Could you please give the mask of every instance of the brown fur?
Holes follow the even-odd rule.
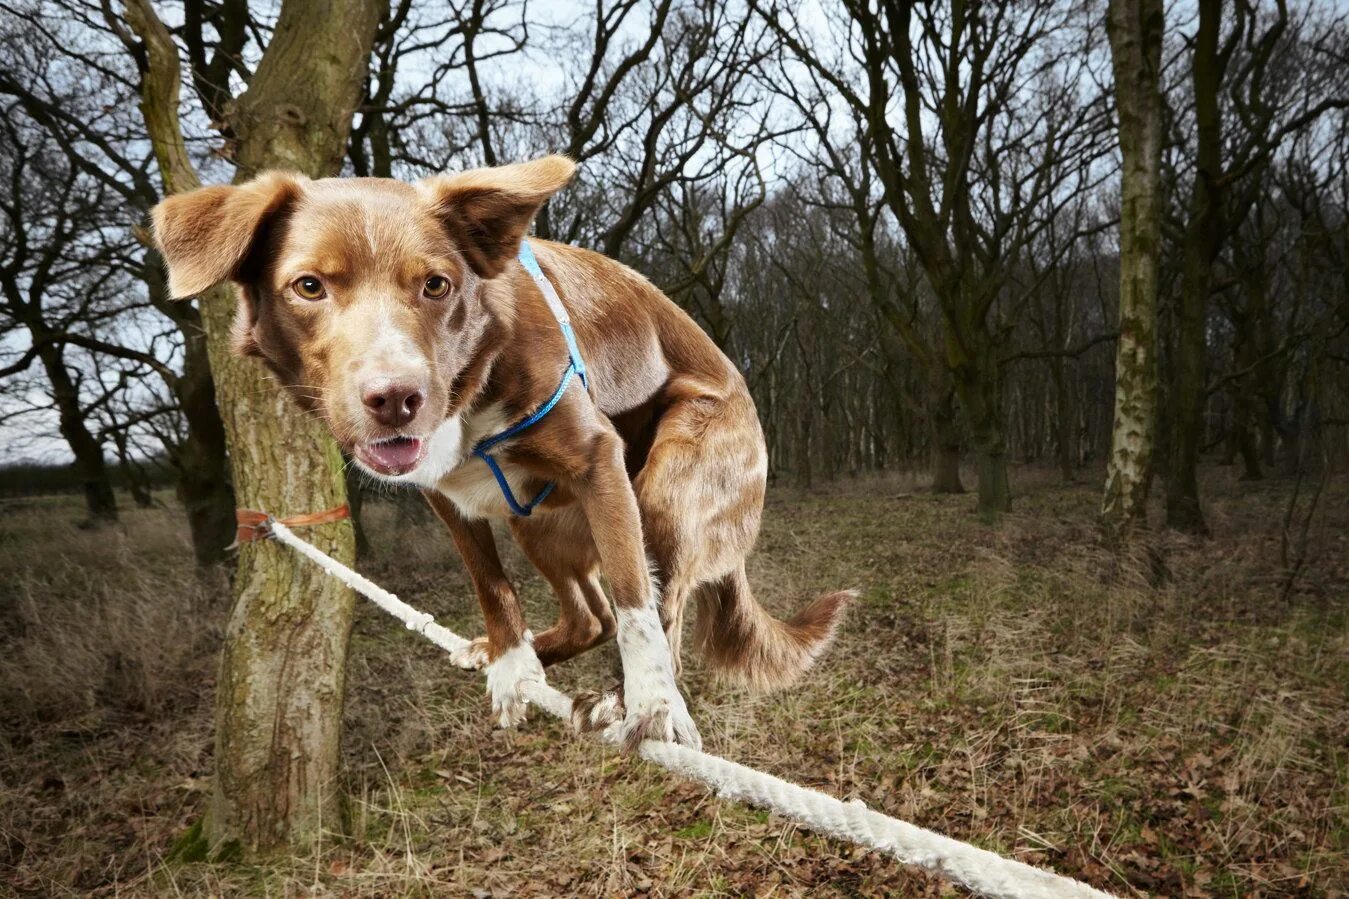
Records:
[[[428,179],[414,186],[375,178],[313,181],[273,173],[241,187],[213,187],[168,199],[154,211],[155,225],[175,296],[194,294],[225,278],[238,282],[241,293],[237,346],[262,358],[306,407],[322,412],[339,442],[359,459],[390,437],[414,435],[428,457],[404,478],[419,482],[455,540],[479,594],[493,659],[523,639],[525,623],[484,519],[507,513],[480,460],[468,457],[441,471],[440,451],[514,422],[542,403],[556,388],[567,358],[563,337],[536,285],[514,258],[537,207],[570,179],[574,165],[560,156],[537,162]],[[595,253],[546,241],[531,241],[541,265],[569,310],[590,376],[590,389],[570,388],[546,420],[496,451],[524,498],[552,480],[558,487],[532,517],[510,519],[514,537],[560,598],[561,617],[534,645],[544,663],[560,662],[611,637],[615,624],[597,580],[602,570],[618,608],[641,608],[649,597],[651,567],[661,587],[661,616],[677,660],[683,612],[690,595],[699,598],[698,644],[716,670],[757,688],[786,686],[808,667],[831,638],[849,594],[823,596],[784,624],[767,615],[750,594],[743,563],[757,536],[765,489],[766,450],[751,398],[741,374],[684,312],[635,272]],[[375,376],[417,386],[425,400],[412,423],[393,429],[374,420],[362,406],[362,391]],[[293,286],[301,276],[319,277],[326,289],[322,302],[300,299]],[[419,292],[431,273],[450,278],[451,296],[435,301]]]

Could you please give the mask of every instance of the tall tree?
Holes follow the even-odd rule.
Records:
[[[211,846],[234,844],[253,852],[307,843],[341,822],[336,792],[346,653],[355,601],[351,592],[278,545],[262,540],[241,547],[232,611],[222,654],[216,716],[216,778],[206,829]],[[217,121],[241,182],[268,168],[287,169],[315,177],[337,174],[346,149],[353,114],[360,100],[380,11],[379,4],[350,0],[284,0],[267,46],[241,95],[225,103],[208,93],[204,104],[221,112]],[[240,505],[281,515],[325,510],[346,502],[340,452],[318,423],[299,412],[254,363],[232,356],[229,331],[235,312],[234,290],[215,287],[200,299],[216,390],[227,433],[235,488]],[[179,117],[180,49],[147,0],[127,0],[123,23],[113,23],[139,62],[141,107],[167,195],[195,188],[201,181],[189,158]],[[345,522],[318,527],[312,537],[322,550],[350,564],[355,556],[352,528]],[[203,5],[188,4],[186,33],[200,33]]]
[[[1162,234],[1161,169],[1162,131],[1161,54],[1165,26],[1162,0],[1109,0],[1107,27],[1115,77],[1114,88],[1122,162],[1121,176],[1119,334],[1116,355],[1116,381],[1112,440],[1101,517],[1106,528],[1117,535],[1146,524],[1147,504],[1153,471],[1158,385],[1157,360],[1157,303]]]
[[[64,158],[72,176],[89,180],[117,202],[127,225],[144,217],[160,196],[153,178],[153,157],[143,135],[143,128],[129,102],[135,95],[135,67],[108,58],[107,35],[97,29],[77,0],[54,0],[50,3],[5,4],[0,26],[0,96],[10,97],[32,126],[46,133]],[[176,475],[177,493],[186,511],[197,563],[204,566],[223,561],[234,532],[233,497],[228,475],[224,431],[216,405],[201,319],[194,303],[172,303],[164,287],[162,264],[156,253],[143,247],[127,247],[120,266],[140,278],[150,307],[173,325],[177,348],[149,359],[135,339],[145,328],[126,329],[130,341],[114,340],[104,331],[91,351],[142,366],[169,389],[186,428],[162,447]],[[234,45],[223,41],[216,57],[233,58]],[[129,296],[138,286],[119,283],[119,288]]]
[[[890,379],[890,387],[902,393],[905,404],[922,412],[929,426],[931,489],[934,493],[964,493],[959,471],[961,442],[956,413],[954,382],[939,343],[924,327],[921,301],[927,292],[917,276],[920,268],[915,258],[903,259],[898,271],[882,258],[887,247],[883,196],[875,181],[873,136],[862,113],[854,108],[845,127],[836,123],[832,106],[826,99],[828,90],[814,70],[806,69],[807,78],[793,78],[780,57],[775,80],[778,91],[788,97],[807,126],[815,142],[815,155],[806,161],[809,170],[819,174],[820,204],[851,211],[847,238],[860,257],[867,296],[881,322],[891,328],[908,355],[908,361],[922,372],[923,389],[914,397],[898,379]],[[841,198],[829,196],[834,185],[842,192]]]
[[[91,426],[92,406],[106,397],[97,378],[87,377],[70,352],[82,343],[93,343],[95,325],[119,314],[124,280],[118,278],[116,259],[131,241],[116,225],[115,206],[106,187],[70,167],[55,142],[10,102],[0,123],[0,288],[0,339],[22,331],[28,346],[0,362],[0,378],[18,376],[36,364],[42,370],[61,434],[73,457],[72,468],[83,491],[90,520],[98,524],[118,519],[117,504],[96,423]]]
[[[1168,440],[1166,521],[1170,527],[1194,533],[1207,533],[1196,472],[1205,437],[1204,413],[1210,393],[1209,370],[1210,310],[1214,293],[1243,281],[1252,301],[1240,305],[1253,311],[1248,327],[1258,320],[1262,274],[1249,271],[1248,260],[1228,260],[1223,256],[1263,196],[1262,189],[1272,158],[1286,141],[1313,126],[1328,112],[1349,105],[1349,94],[1342,80],[1343,16],[1304,15],[1295,21],[1285,0],[1269,4],[1251,0],[1199,0],[1190,71],[1194,129],[1193,172],[1181,242],[1180,290],[1176,302],[1176,334],[1167,374]]]
[[[1235,38],[1220,46],[1223,0],[1198,0],[1199,22],[1194,38],[1192,74],[1196,128],[1196,165],[1188,207],[1188,221],[1183,243],[1182,281],[1176,309],[1176,334],[1168,375],[1168,459],[1166,475],[1166,520],[1169,527],[1197,533],[1207,532],[1199,497],[1197,469],[1203,436],[1202,417],[1206,393],[1207,358],[1206,327],[1214,264],[1222,247],[1222,118],[1220,94],[1224,71],[1236,44]]]
[[[866,120],[874,143],[875,168],[887,202],[919,260],[942,313],[944,355],[976,453],[979,513],[989,518],[1010,509],[999,327],[994,314],[1025,249],[1042,231],[1059,205],[1091,179],[1086,162],[1096,156],[1099,110],[1090,89],[1089,55],[1068,44],[1082,39],[1073,7],[1051,0],[1014,4],[959,0],[946,4],[924,4],[907,0],[846,0],[838,37],[849,45],[841,63],[810,44],[806,29],[781,6],[751,1],[787,47]],[[849,59],[857,61],[861,83],[855,85]]]

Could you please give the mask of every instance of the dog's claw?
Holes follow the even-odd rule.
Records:
[[[611,692],[602,692],[589,691],[578,694],[573,701],[571,720],[573,728],[579,733],[601,732],[623,720],[624,712],[622,689]]]
[[[460,668],[466,670],[480,670],[489,664],[488,642],[486,637],[480,637],[472,640],[465,646],[450,653],[450,662]]]
[[[512,728],[524,722],[527,716],[527,703],[522,699],[515,697],[503,699],[493,696],[491,700],[491,716],[493,721],[499,728],[506,729]]]
[[[676,694],[676,702],[666,697],[655,697],[636,708],[627,711],[619,733],[626,752],[635,752],[641,743],[647,740],[673,742],[695,749],[701,749],[701,737],[681,697]]]
[[[624,706],[624,691],[620,688],[611,692],[584,692],[577,695],[573,702],[571,722],[577,732],[608,732],[605,736],[616,737],[625,752],[635,752],[642,742],[649,740],[671,742],[697,749],[702,748],[700,735],[681,697],[672,702],[668,697],[652,697],[639,708],[629,711]]]

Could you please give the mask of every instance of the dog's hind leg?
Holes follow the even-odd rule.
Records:
[[[592,573],[582,576],[569,576],[549,581],[560,605],[559,619],[552,627],[540,633],[535,640],[535,648],[543,665],[547,666],[565,661],[613,638],[616,631],[615,619],[596,575]]]
[[[672,385],[671,392],[676,398],[661,418],[646,463],[634,482],[649,552],[664,583],[661,616],[673,654],[678,661],[686,599],[695,595],[699,608],[695,639],[709,665],[719,674],[760,689],[772,689],[788,685],[807,668],[828,643],[850,597],[842,592],[818,598],[788,621],[777,621],[755,601],[745,574],[745,560],[757,535],[766,483],[766,451],[752,403],[744,391],[697,393],[697,385]]]
[[[559,617],[554,626],[536,636],[534,645],[541,662],[546,666],[562,662],[611,639],[616,631],[615,619],[598,578],[598,556],[583,517],[568,510],[560,510],[549,514],[512,521],[512,528],[517,542],[528,559],[548,581],[559,603]]]
[[[682,626],[688,599],[701,594],[726,573],[740,566],[752,547],[757,533],[763,500],[766,468],[762,437],[749,398],[734,392],[723,396],[700,389],[698,384],[675,384],[669,390],[677,398],[662,415],[644,465],[634,481],[649,557],[661,586],[661,619],[677,668],[681,660]]]

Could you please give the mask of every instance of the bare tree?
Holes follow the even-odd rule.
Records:
[[[118,509],[104,456],[104,444],[89,422],[95,404],[103,400],[108,392],[69,357],[73,348],[98,342],[93,333],[99,321],[114,317],[120,310],[122,281],[117,276],[117,259],[130,237],[118,226],[107,187],[69,167],[65,157],[49,138],[10,102],[0,123],[0,234],[0,333],[25,332],[28,344],[0,367],[0,377],[13,377],[38,364],[45,375],[61,433],[74,458],[73,466],[84,493],[87,511],[94,522],[116,520]]]
[[[890,388],[901,393],[907,407],[923,411],[930,431],[931,490],[938,493],[964,493],[959,470],[961,440],[957,426],[953,378],[929,324],[936,318],[922,306],[928,292],[918,276],[921,269],[913,255],[889,241],[884,198],[875,174],[874,137],[861,111],[853,107],[840,125],[829,100],[830,90],[816,70],[807,68],[800,77],[790,69],[790,57],[784,54],[777,57],[776,65],[765,77],[779,94],[788,99],[812,139],[808,150],[797,150],[789,138],[785,146],[803,162],[802,192],[809,192],[818,172],[819,194],[809,201],[852,214],[844,236],[860,257],[866,295],[881,322],[893,330],[912,364],[922,370],[924,387],[916,395],[899,379],[887,378]]]
[[[0,66],[0,96],[9,97],[28,123],[46,133],[65,158],[72,177],[84,178],[106,192],[110,202],[120,203],[126,226],[142,221],[160,195],[153,179],[153,157],[131,103],[136,94],[134,65],[118,65],[110,36],[89,26],[100,21],[74,0],[42,4],[0,4],[9,17],[3,28],[5,64]],[[233,534],[233,497],[227,469],[224,432],[216,406],[201,317],[193,303],[172,303],[164,288],[162,266],[156,254],[145,247],[125,246],[120,265],[142,278],[149,305],[169,322],[176,333],[177,348],[145,368],[166,383],[187,426],[181,440],[166,447],[177,474],[178,493],[186,511],[198,564],[209,565],[223,560]],[[145,363],[143,347],[104,339],[96,351]]]
[[[307,843],[341,821],[336,790],[346,653],[354,602],[351,592],[265,540],[242,546],[235,583],[235,602],[226,635],[218,687],[214,793],[205,829],[211,847],[237,844],[249,852]],[[379,13],[375,4],[286,0],[244,92],[222,103],[219,79],[198,84],[205,110],[222,114],[214,120],[236,165],[235,180],[246,180],[266,168],[285,168],[316,177],[337,173],[347,149],[352,116],[360,100]],[[321,426],[295,409],[254,363],[232,356],[229,334],[236,307],[233,289],[216,288],[199,298],[208,350],[228,439],[235,489],[241,505],[282,515],[324,510],[346,501],[341,456]],[[179,114],[179,46],[147,0],[129,0],[121,17],[108,20],[139,65],[141,108],[166,194],[189,190],[201,183],[189,155]],[[325,552],[351,563],[354,552],[351,525],[341,522],[318,528],[313,538]],[[188,34],[202,30],[203,6],[187,4]]]
[[[349,143],[349,159],[357,176],[391,177],[396,173],[439,173],[458,164],[498,164],[511,127],[536,124],[538,112],[509,88],[496,88],[488,79],[488,69],[504,66],[525,51],[531,38],[527,4],[508,0],[452,0],[439,4],[414,4],[409,0],[399,0],[384,7],[375,39],[371,70]],[[426,71],[423,77],[408,76],[409,70]]]
[[[836,33],[852,53],[861,84],[854,84],[850,72],[801,37],[807,32],[781,8],[754,4],[795,56],[863,117],[872,134],[876,169],[887,202],[917,256],[941,308],[945,356],[977,452],[980,512],[988,517],[1010,508],[1000,360],[993,314],[1021,252],[1043,228],[1053,209],[1092,177],[1086,167],[1098,154],[1099,107],[1083,90],[1091,76],[1082,55],[1073,7],[1048,0],[1016,5],[967,2],[928,5],[897,0],[873,5],[849,1]],[[1067,53],[1069,36],[1079,44]]]
[[[1165,14],[1161,0],[1111,0],[1108,11],[1108,31],[1113,61],[1119,139],[1123,163],[1121,176],[1119,338],[1117,347],[1114,427],[1101,515],[1104,526],[1118,536],[1147,523],[1147,503],[1153,471],[1158,383],[1156,343],[1158,276],[1161,253],[1161,187],[1162,119],[1161,60]]]
[[[1290,90],[1290,44],[1312,19],[1303,18],[1299,30],[1285,0],[1270,7],[1247,0],[1235,2],[1226,16],[1222,0],[1200,0],[1191,53],[1190,84],[1194,114],[1193,171],[1180,246],[1181,270],[1179,293],[1175,305],[1176,326],[1167,379],[1168,443],[1166,519],[1169,527],[1196,533],[1208,532],[1199,495],[1197,468],[1204,442],[1204,411],[1210,393],[1208,348],[1210,300],[1215,288],[1225,286],[1219,263],[1235,232],[1244,224],[1260,194],[1261,175],[1284,140],[1316,123],[1326,112],[1349,105],[1349,90],[1332,83],[1311,91]],[[1324,23],[1324,36],[1305,35],[1308,60],[1327,53],[1344,30],[1340,21]]]

